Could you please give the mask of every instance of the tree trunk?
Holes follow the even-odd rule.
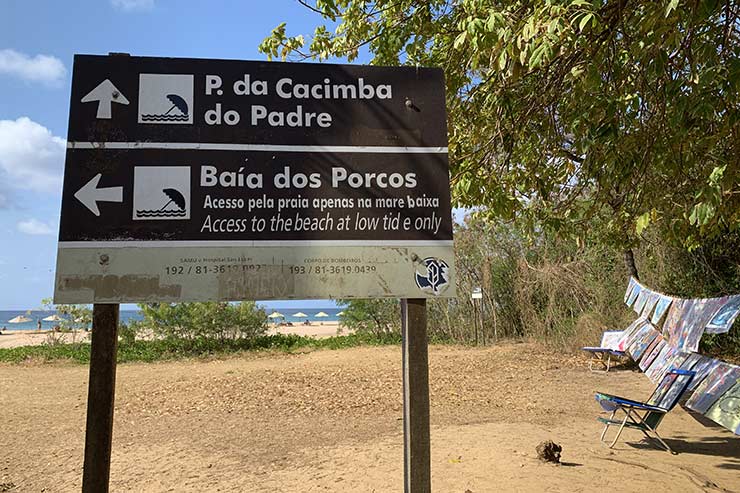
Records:
[[[627,268],[629,274],[636,279],[639,280],[639,276],[635,262],[633,251],[630,247],[624,251],[624,261]]]

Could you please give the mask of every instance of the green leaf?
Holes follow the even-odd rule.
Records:
[[[594,14],[592,13],[586,13],[581,19],[579,23],[579,31],[583,31],[587,24],[594,18]]]
[[[639,236],[642,232],[646,229],[650,223],[651,219],[651,212],[646,212],[638,217],[636,220],[636,231]]]

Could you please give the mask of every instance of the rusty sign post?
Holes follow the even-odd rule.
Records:
[[[148,57],[76,55],[74,61],[54,297],[55,303],[95,303],[84,477],[85,491],[104,491],[108,483],[114,396],[117,304],[122,303],[296,299],[406,298],[404,305],[404,397],[407,437],[407,488],[415,492],[429,491],[429,409],[425,298],[455,297],[455,289],[444,81],[442,69]]]

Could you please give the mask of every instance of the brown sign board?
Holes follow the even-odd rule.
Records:
[[[176,302],[218,300],[394,297],[419,298],[455,296],[443,74],[438,69],[192,59],[76,55],[74,64],[55,289],[56,303]]]

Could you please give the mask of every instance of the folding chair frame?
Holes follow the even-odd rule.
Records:
[[[597,393],[596,397],[604,410],[612,411],[609,418],[598,417],[598,421],[606,424],[600,437],[601,443],[607,443],[606,436],[609,426],[620,426],[613,440],[608,444],[609,448],[613,448],[625,427],[639,429],[648,439],[657,440],[670,454],[676,454],[657,432],[657,428],[666,414],[677,405],[682,395],[686,392],[696,373],[688,370],[674,368],[666,373],[661,382],[655,389],[647,402],[641,402],[604,393]],[[619,410],[626,414],[623,420],[615,419]]]
[[[611,358],[614,356],[620,358],[626,356],[626,353],[612,350],[595,351],[589,348],[584,348],[582,349],[591,353],[591,358],[589,361],[589,371],[596,373],[604,373],[609,372],[612,364]],[[594,364],[599,363],[603,369],[594,369]]]
[[[614,410],[609,418],[599,418],[600,421],[606,424],[600,437],[601,443],[608,443],[605,439],[608,430],[610,426],[620,426],[613,440],[607,446],[612,449],[618,441],[625,427],[634,428],[639,430],[649,439],[656,440],[669,452],[674,455],[676,454],[657,432],[656,428],[661,421],[667,410],[637,403],[631,404],[619,403],[617,408]],[[619,411],[625,412],[625,416],[623,420],[614,419],[616,415]],[[651,426],[648,421],[658,420]]]

